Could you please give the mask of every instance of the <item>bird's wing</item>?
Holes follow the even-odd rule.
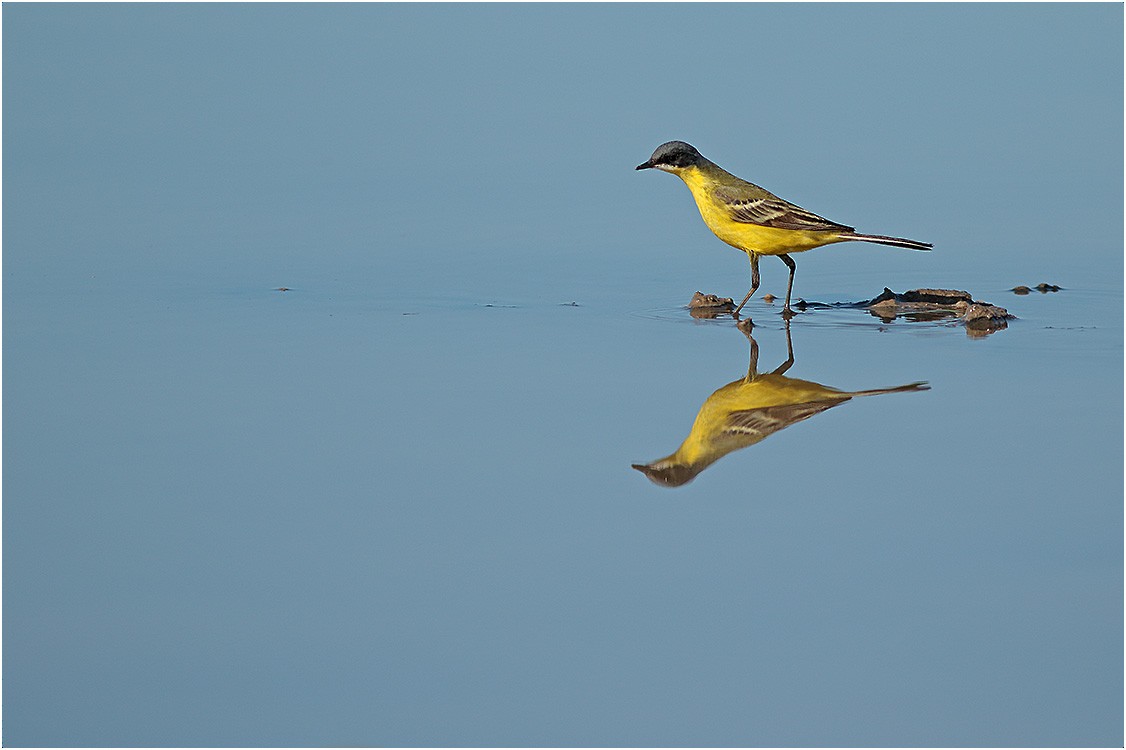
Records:
[[[822,412],[841,403],[848,399],[834,399],[829,400],[765,407],[743,411],[732,412],[728,417],[724,426],[724,433],[733,436],[743,436],[758,441],[784,428]]]
[[[763,197],[749,197],[742,191],[721,187],[715,191],[715,198],[726,207],[732,220],[742,223],[754,224],[768,227],[792,230],[825,231],[833,230],[842,231],[854,231],[851,227],[831,221],[775,196]]]

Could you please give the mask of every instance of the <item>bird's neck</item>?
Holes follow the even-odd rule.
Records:
[[[717,182],[724,182],[735,178],[716,164],[703,158],[700,163],[681,170],[676,174],[695,192],[696,188],[706,184],[713,184]]]

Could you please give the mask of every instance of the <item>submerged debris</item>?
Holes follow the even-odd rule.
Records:
[[[1021,295],[1027,295],[1034,289],[1042,293],[1052,293],[1060,291],[1063,288],[1055,284],[1041,283],[1032,288],[1023,285],[1019,285],[1009,290],[1016,294]]]
[[[910,320],[938,320],[946,318],[961,318],[970,335],[985,335],[1007,327],[1007,321],[1016,317],[1001,307],[975,300],[968,292],[957,290],[927,289],[917,289],[898,294],[885,287],[882,293],[868,302],[859,304],[887,323],[901,315]]]
[[[968,291],[926,288],[910,290],[898,295],[887,287],[870,301],[832,303],[808,302],[800,298],[792,307],[803,312],[809,309],[863,309],[887,323],[901,316],[910,321],[934,321],[959,319],[971,336],[982,336],[1008,327],[1007,321],[1016,318],[1004,308],[974,299]],[[733,313],[735,306],[732,299],[696,291],[687,307],[693,317],[713,319],[725,314]],[[769,302],[776,298],[766,294],[763,299]]]

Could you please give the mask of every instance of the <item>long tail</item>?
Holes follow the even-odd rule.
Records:
[[[878,235],[869,235],[853,233],[841,235],[843,239],[850,240],[871,242],[881,244],[918,250],[932,250],[933,244],[909,239]]]
[[[925,380],[896,387],[868,390],[850,393],[849,396],[866,396],[900,392],[907,392],[929,390],[930,386]]]

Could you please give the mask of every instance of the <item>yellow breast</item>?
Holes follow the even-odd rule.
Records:
[[[734,221],[727,206],[712,197],[711,183],[699,169],[687,169],[679,174],[692,193],[704,222],[719,239],[741,251],[763,255],[777,255],[800,252],[842,240],[837,231],[813,231],[782,229]]]

